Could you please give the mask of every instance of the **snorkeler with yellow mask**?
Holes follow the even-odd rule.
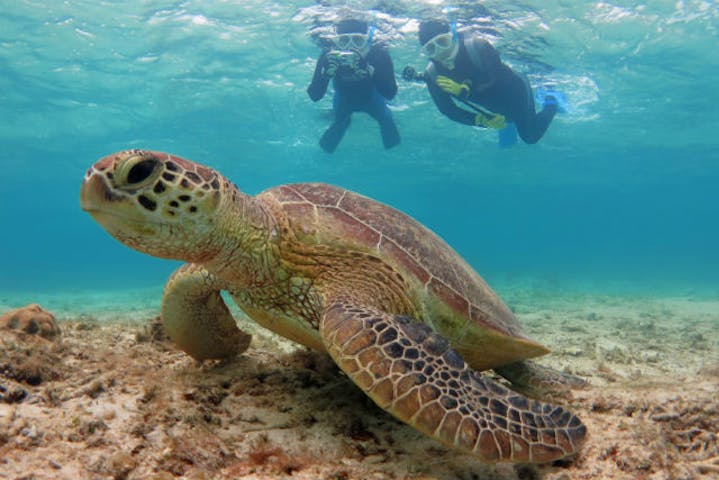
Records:
[[[558,103],[555,97],[549,95],[544,98],[543,107],[540,112],[535,112],[534,98],[527,80],[501,61],[498,51],[486,40],[477,35],[465,36],[457,32],[456,24],[441,20],[428,20],[421,23],[419,29],[419,40],[422,46],[422,53],[430,59],[423,76],[431,96],[439,111],[452,120],[464,124],[502,130],[511,122],[516,126],[516,131],[526,144],[536,143],[544,134],[558,109]],[[453,99],[458,100],[470,107],[472,111],[459,107]]]

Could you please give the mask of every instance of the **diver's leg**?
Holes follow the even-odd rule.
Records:
[[[328,153],[333,153],[337,147],[344,135],[351,122],[350,116],[348,115],[340,119],[336,119],[324,133],[320,140],[320,146]]]
[[[558,109],[556,102],[552,103],[546,102],[541,111],[535,114],[535,108],[534,99],[530,85],[526,77],[521,77],[523,90],[526,101],[523,108],[515,120],[515,124],[519,135],[525,143],[530,144],[537,143],[543,136],[548,128]]]
[[[380,93],[375,90],[369,105],[366,111],[379,123],[382,138],[385,149],[392,148],[400,143],[400,136],[391,112],[387,105],[386,100]]]
[[[330,125],[323,135],[320,140],[320,145],[327,153],[333,153],[339,144],[348,128],[351,122],[351,110],[347,98],[339,92],[335,91],[333,102],[335,118],[334,122]]]
[[[544,135],[556,113],[558,108],[556,104],[546,104],[542,110],[537,113],[529,112],[522,118],[515,121],[518,134],[526,144],[533,144],[538,142]]]

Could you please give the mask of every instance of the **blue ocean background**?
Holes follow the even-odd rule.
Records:
[[[320,181],[341,185],[403,210],[441,235],[500,291],[518,286],[609,293],[719,296],[719,5],[716,1],[572,2],[527,0],[448,3],[433,1],[317,2],[305,1],[79,1],[53,2],[0,0],[0,163],[3,181],[0,190],[0,292],[21,297],[51,293],[160,288],[177,263],[144,256],[116,242],[79,208],[79,189],[85,170],[100,157],[125,148],[161,149],[216,168],[250,194],[288,182]],[[496,133],[455,124],[439,114],[423,86],[400,79],[403,66],[425,67],[417,40],[417,20],[438,14],[454,16],[463,25],[481,26],[509,65],[528,74],[533,87],[552,86],[567,94],[570,111],[556,117],[540,144],[499,149]],[[383,150],[376,122],[359,113],[335,155],[324,154],[316,142],[331,120],[331,94],[315,105],[305,94],[319,50],[307,33],[344,15],[364,11],[377,28],[376,38],[388,42],[400,88],[391,106],[403,141],[397,149]]]

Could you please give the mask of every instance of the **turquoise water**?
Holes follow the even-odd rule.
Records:
[[[453,123],[439,114],[421,85],[404,82],[399,76],[404,65],[424,66],[416,38],[416,21],[448,6],[438,1],[355,2],[195,1],[48,2],[0,0],[0,162],[4,179],[0,194],[0,291],[41,292],[151,288],[161,285],[177,264],[141,255],[114,241],[79,208],[79,188],[85,170],[100,156],[132,146],[167,151],[215,167],[251,194],[280,183],[318,180],[342,185],[406,211],[447,239],[491,284],[508,285],[537,282],[566,289],[719,294],[719,106],[718,3],[714,1],[593,2],[493,1],[455,6],[452,14],[465,23],[483,26],[507,63],[528,74],[534,86],[554,84],[570,98],[570,112],[557,117],[540,143],[499,150],[496,134]],[[346,9],[365,10],[377,26],[377,36],[389,42],[400,89],[392,107],[403,141],[397,149],[383,151],[376,123],[357,114],[336,154],[324,154],[316,142],[330,121],[331,96],[314,105],[305,93],[319,51],[308,35],[310,28],[330,21]]]

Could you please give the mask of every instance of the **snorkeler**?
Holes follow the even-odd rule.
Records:
[[[476,35],[466,37],[458,33],[455,25],[442,20],[428,20],[421,23],[419,29],[419,40],[422,46],[422,52],[431,59],[424,72],[424,79],[433,100],[440,112],[452,120],[463,124],[503,130],[509,122],[513,122],[519,135],[526,144],[537,143],[544,134],[558,109],[557,99],[551,95],[545,96],[543,108],[539,113],[535,112],[534,99],[528,81],[502,62],[496,49],[486,40]],[[470,107],[473,111],[460,108],[452,99],[456,99]],[[405,69],[405,78],[413,73],[409,66],[409,72]]]
[[[351,19],[339,21],[335,27],[336,35],[330,38],[331,48],[324,50],[317,61],[313,79],[307,90],[308,94],[313,101],[317,101],[325,95],[330,78],[333,78],[334,94],[333,101],[334,121],[320,139],[321,148],[330,153],[334,152],[350,124],[352,112],[365,111],[379,123],[384,147],[388,149],[400,143],[400,136],[386,102],[395,96],[397,89],[393,64],[386,48],[372,43],[373,29],[369,29],[366,21]]]

